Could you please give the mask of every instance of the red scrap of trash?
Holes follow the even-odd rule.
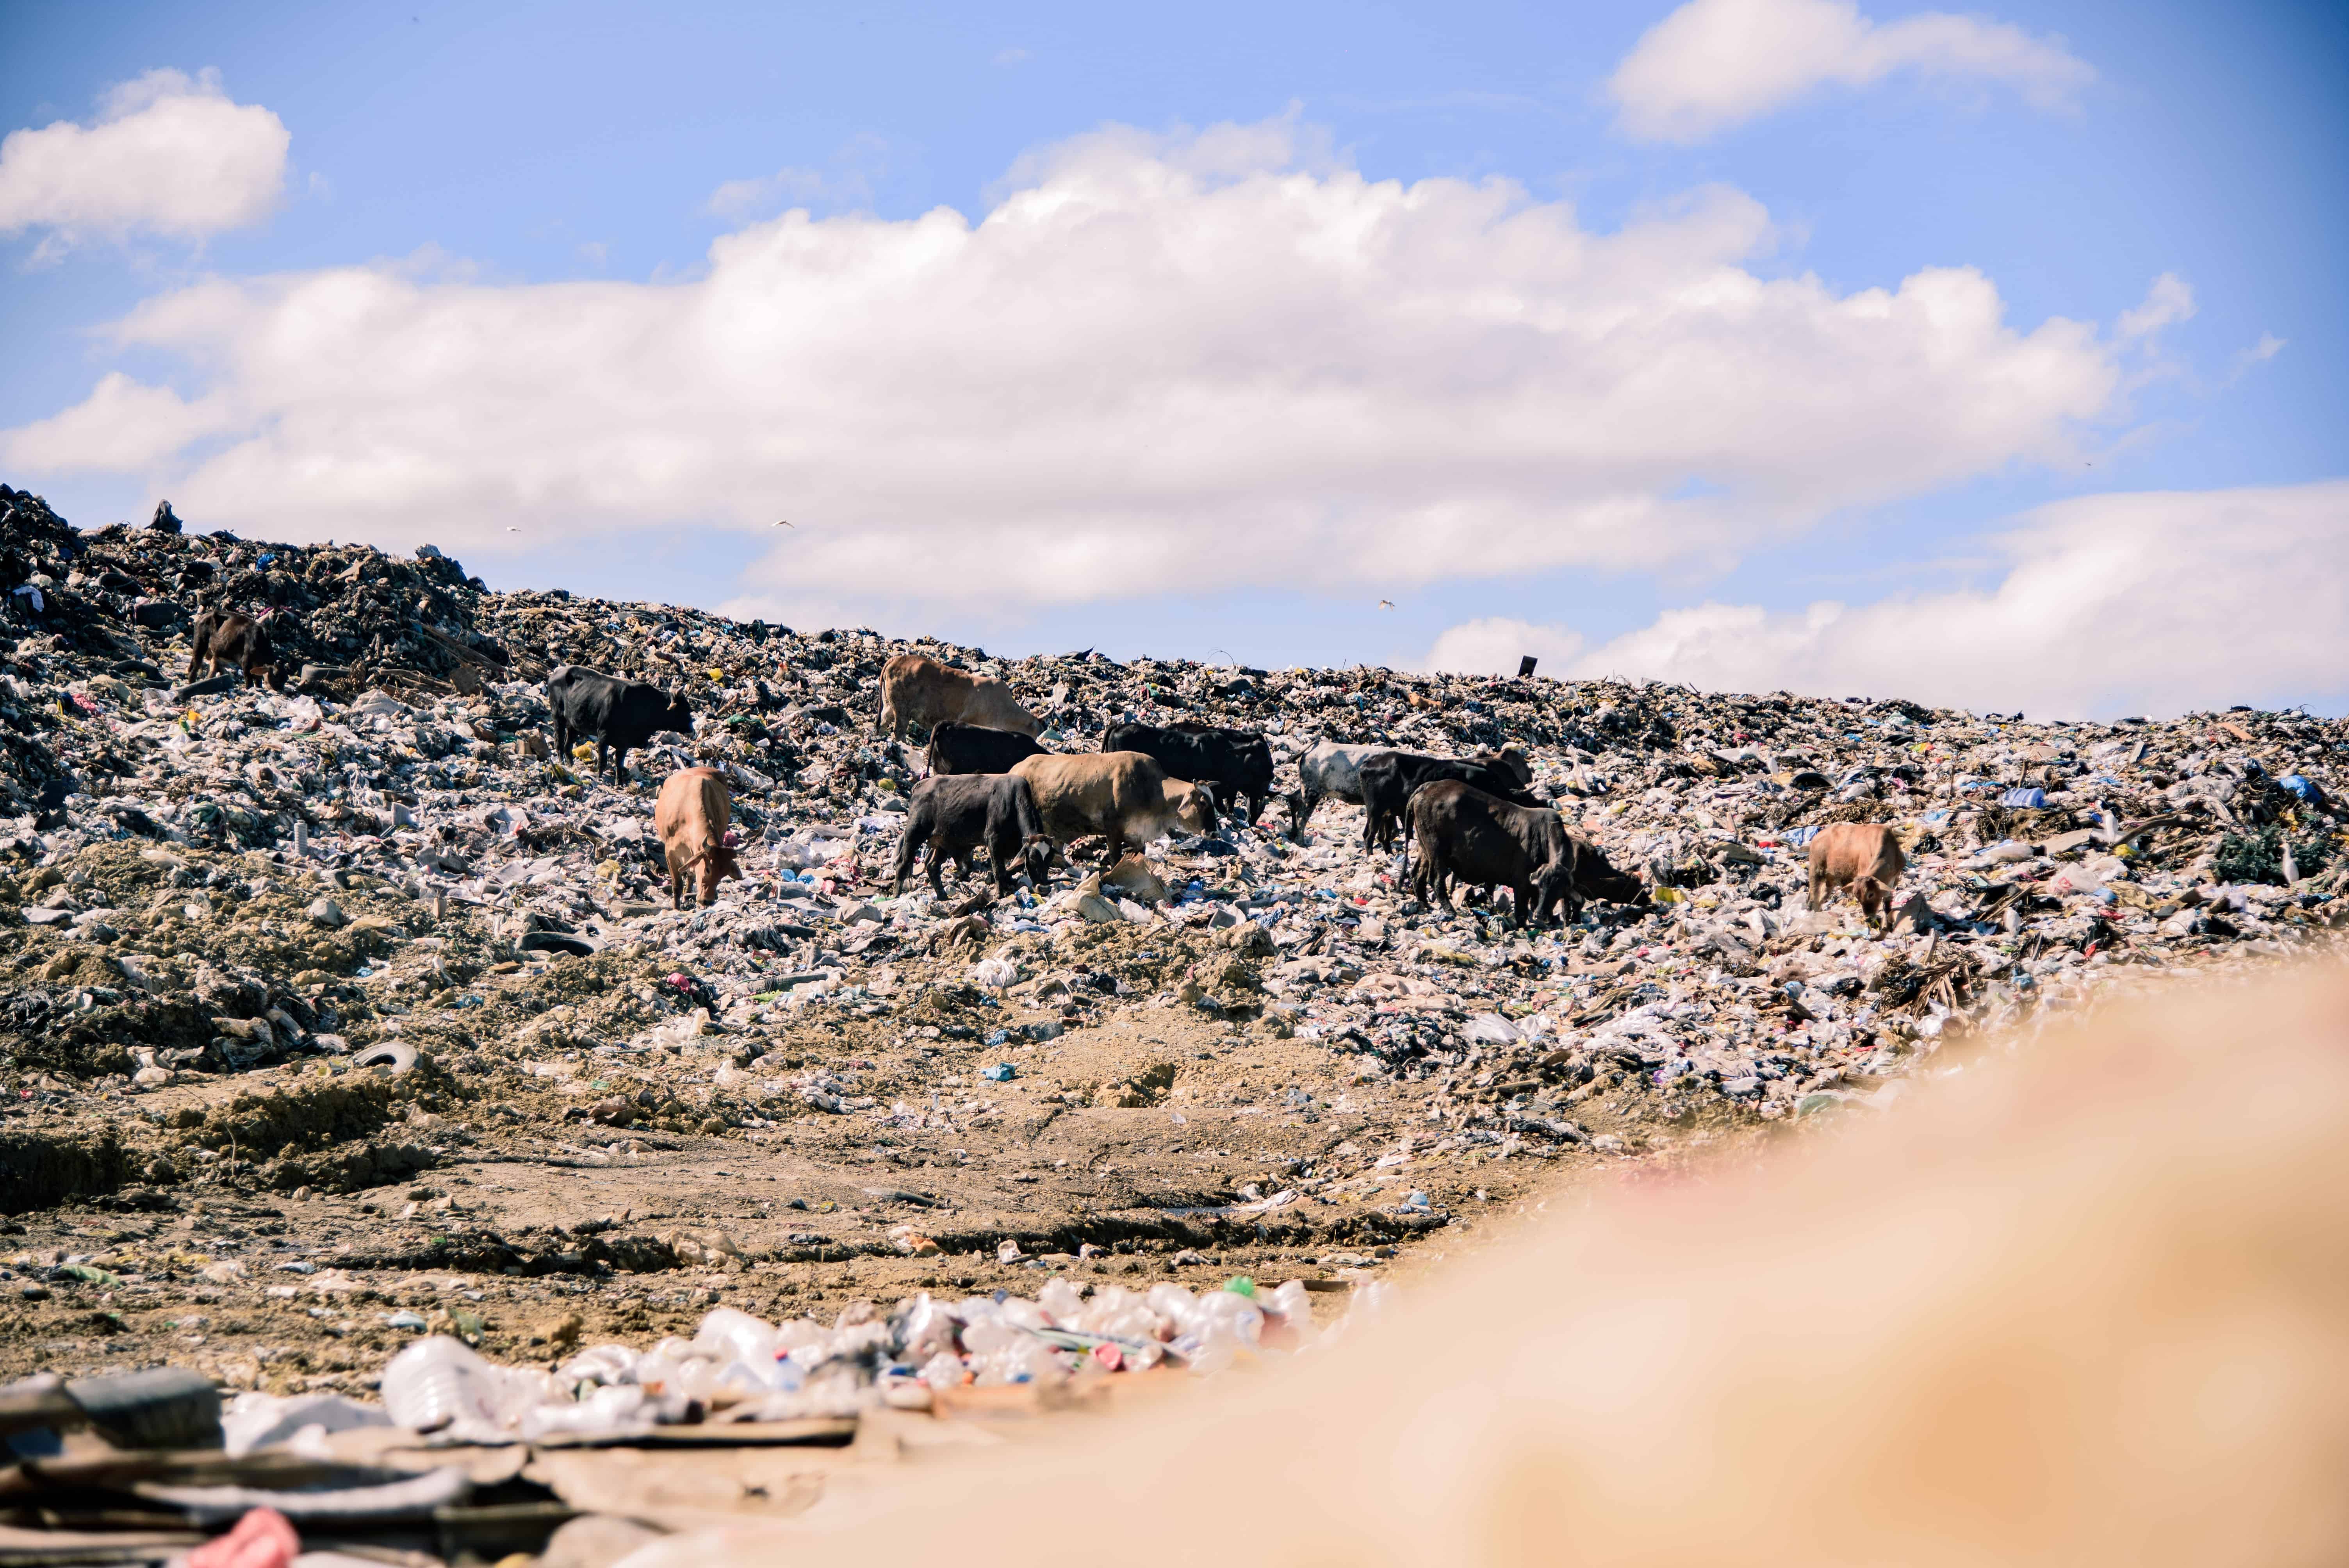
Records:
[[[739,848],[740,844],[739,830],[730,827],[724,834],[721,841],[724,847],[731,849]]]
[[[287,1568],[301,1551],[300,1536],[285,1515],[267,1506],[250,1509],[226,1534],[191,1549],[185,1560],[188,1568]]]

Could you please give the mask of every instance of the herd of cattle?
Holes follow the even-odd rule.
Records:
[[[1228,806],[1252,824],[1276,799],[1274,755],[1262,733],[1195,724],[1112,724],[1097,754],[1052,753],[1038,741],[1046,727],[1001,681],[957,670],[919,654],[898,654],[881,673],[880,729],[894,739],[926,729],[928,774],[913,788],[895,866],[895,890],[902,892],[917,859],[941,897],[946,860],[968,877],[983,847],[999,895],[1012,894],[1021,871],[1041,892],[1056,856],[1078,841],[1100,837],[1103,866],[1177,830],[1210,833]],[[1423,904],[1451,909],[1452,886],[1511,891],[1514,923],[1576,920],[1585,899],[1643,904],[1648,890],[1530,792],[1532,769],[1516,748],[1454,759],[1323,739],[1299,758],[1299,789],[1281,798],[1300,832],[1323,799],[1347,800],[1364,809],[1364,849],[1392,850],[1402,832],[1413,892]],[[691,732],[688,704],[657,686],[563,665],[545,682],[559,754],[592,739],[598,770],[623,783],[626,756],[661,731]],[[654,822],[667,858],[673,903],[681,908],[688,882],[707,904],[724,878],[741,874],[728,836],[731,793],[719,770],[694,767],[670,775],[657,795]],[[1810,904],[1847,885],[1872,923],[1883,919],[1905,859],[1889,828],[1847,822],[1822,830],[1810,845]]]

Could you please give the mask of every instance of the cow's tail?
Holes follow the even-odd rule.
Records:
[[[1014,808],[1015,822],[1023,842],[1050,837],[1034,798],[1031,787],[1026,779],[1015,774]]]

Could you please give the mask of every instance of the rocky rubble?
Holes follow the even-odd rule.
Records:
[[[1,1212],[25,1241],[0,1285],[33,1299],[103,1296],[102,1316],[167,1284],[274,1295],[332,1324],[378,1282],[440,1268],[431,1310],[503,1274],[626,1292],[630,1277],[688,1273],[696,1308],[740,1281],[844,1259],[956,1259],[971,1280],[1052,1258],[1149,1264],[1252,1245],[1343,1272],[1557,1163],[1602,1165],[1891,1097],[1952,1043],[2147,972],[2254,962],[2326,936],[2342,914],[2344,723],[2244,708],[2168,722],[2044,723],[1876,699],[1702,694],[1673,686],[987,655],[978,648],[735,622],[691,609],[492,591],[437,551],[402,561],[362,545],[285,546],[153,527],[76,532],[36,498],[0,486],[0,878]],[[1443,917],[1407,897],[1394,856],[1364,852],[1358,810],[1326,803],[1302,833],[1276,814],[1100,870],[1084,861],[1007,901],[980,878],[896,894],[885,879],[921,751],[875,736],[879,667],[906,647],[1009,681],[1062,750],[1092,750],[1112,721],[1194,718],[1267,731],[1284,767],[1321,737],[1447,752],[1516,745],[1533,760],[1535,789],[1652,888],[1643,906],[1594,906],[1567,930],[1514,931],[1484,908]],[[552,751],[541,681],[564,662],[656,680],[691,701],[697,731],[659,736],[626,789]],[[697,762],[726,770],[747,874],[708,908],[670,909],[649,815],[658,778]],[[634,1171],[667,1162],[728,1178],[660,1198],[668,1228],[546,1197],[531,1223],[454,1191],[451,1171]],[[1869,932],[1848,899],[1806,908],[1803,845],[1834,821],[1892,823],[1909,855],[1890,930]],[[203,606],[269,610],[281,686],[183,681],[192,616]],[[267,1250],[76,1241],[90,1204],[119,1213],[243,1213]],[[807,1193],[885,1153],[899,1177],[828,1198],[743,1196],[737,1165],[789,1149]],[[280,1204],[348,1200],[305,1252]]]

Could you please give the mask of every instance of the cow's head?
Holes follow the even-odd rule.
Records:
[[[1174,810],[1175,820],[1179,825],[1195,833],[1211,833],[1216,826],[1216,813],[1212,793],[1202,786],[1169,779],[1166,788],[1166,798]]]
[[[1300,791],[1290,791],[1281,797],[1282,803],[1287,807],[1291,818],[1291,836],[1301,835],[1309,816],[1309,810],[1305,795]]]
[[[715,901],[719,883],[728,877],[743,880],[737,850],[721,844],[709,846],[698,861],[698,892],[700,904],[707,905]]]
[[[1034,889],[1040,892],[1048,886],[1054,849],[1053,841],[1046,835],[1031,835],[1023,840],[1019,855]]]
[[[1645,904],[1649,898],[1648,888],[1635,876],[1614,867],[1598,851],[1586,847],[1575,859],[1573,872],[1574,889],[1584,896],[1622,904]]]
[[[1578,876],[1573,860],[1569,858],[1553,862],[1537,872],[1533,880],[1534,907],[1529,916],[1524,912],[1519,912],[1521,921],[1529,920],[1535,925],[1547,925],[1554,913],[1569,923],[1578,917],[1581,900],[1577,892]]]
[[[671,696],[657,727],[688,736],[693,734],[693,715],[688,700],[680,696]]]

